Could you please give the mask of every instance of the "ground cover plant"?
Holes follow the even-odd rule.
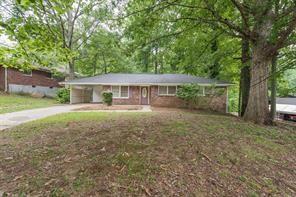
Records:
[[[296,191],[295,187],[296,177],[296,138],[295,129],[291,126],[280,126],[274,127],[260,126],[242,121],[235,117],[205,112],[175,111],[167,111],[163,110],[150,113],[120,113],[76,112],[54,116],[22,125],[0,133],[0,191],[10,194],[25,195],[67,196],[72,195],[87,196],[91,195],[112,196],[133,195],[152,196],[157,195],[174,196],[195,195],[234,196],[258,196],[263,195],[294,196]]]

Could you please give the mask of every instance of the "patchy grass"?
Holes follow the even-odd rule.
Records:
[[[30,109],[45,107],[48,107],[58,103],[54,99],[44,98],[33,98],[29,96],[18,95],[10,94],[0,94],[0,114],[5,113],[18,111]]]
[[[82,113],[76,112],[54,116],[41,120],[28,123],[0,133],[0,191],[18,195],[65,196],[89,196],[93,195],[110,196],[136,196],[140,195],[153,196],[200,196],[204,195],[225,196],[262,196],[266,195],[285,196],[295,196],[296,192],[295,184],[296,180],[296,137],[295,128],[287,126],[277,127],[266,127],[244,122],[234,117],[208,113],[174,111],[167,112],[163,111],[150,113]]]

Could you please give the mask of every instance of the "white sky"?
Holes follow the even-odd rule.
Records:
[[[14,47],[17,43],[13,41],[10,40],[7,35],[2,34],[1,36],[0,34],[0,46],[8,47],[10,48]]]

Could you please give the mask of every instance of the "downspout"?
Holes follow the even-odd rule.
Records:
[[[4,73],[5,77],[4,76],[5,79],[5,92],[8,92],[8,70],[5,66],[5,75]]]

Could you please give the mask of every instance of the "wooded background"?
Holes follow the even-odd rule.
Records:
[[[2,45],[0,49],[0,63],[7,66],[16,67],[20,69],[29,69],[35,66],[44,66],[59,70],[65,70],[69,79],[74,78],[76,73],[82,76],[90,76],[104,73],[118,72],[183,73],[229,81],[235,84],[230,90],[229,96],[230,106],[230,111],[237,111],[245,119],[260,123],[270,124],[274,118],[274,104],[276,96],[296,96],[296,35],[295,31],[296,23],[296,2],[292,0],[166,0],[159,1],[155,0],[44,0],[0,0],[1,16],[0,20],[1,34],[7,41],[14,41],[12,46]],[[270,112],[268,103],[272,103]]]

